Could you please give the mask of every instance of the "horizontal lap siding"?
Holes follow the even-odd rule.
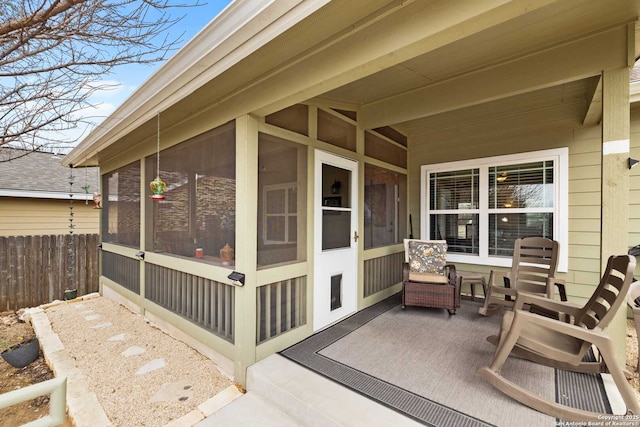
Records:
[[[628,244],[630,247],[640,245],[640,165],[637,165],[630,170],[630,196],[629,229],[629,239]],[[640,107],[632,109],[631,116],[630,156],[635,159],[640,159]],[[636,271],[640,271],[637,267]]]
[[[70,205],[69,200],[59,200],[3,197],[0,201],[0,236],[39,235],[52,235],[69,233]],[[84,201],[75,200],[73,204],[74,234],[97,234],[99,230],[100,210],[92,208],[94,203],[85,204]]]
[[[566,276],[568,294],[576,299],[589,296],[599,280],[601,173],[601,126],[583,127],[581,123],[583,116],[583,97],[577,95],[574,100],[566,91],[548,90],[536,95],[527,95],[523,98],[517,97],[513,101],[503,100],[432,117],[427,124],[411,133],[409,145],[410,169],[410,212],[413,218],[414,236],[420,236],[420,165],[430,164],[565,147],[569,147],[569,270]],[[486,273],[490,267],[461,265],[464,269]],[[640,152],[640,133],[637,138]],[[640,179],[637,188],[640,196]],[[640,206],[640,197],[636,201]]]

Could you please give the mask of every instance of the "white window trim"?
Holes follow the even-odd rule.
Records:
[[[294,235],[292,241],[289,232],[289,217],[297,217],[297,213],[289,213],[289,189],[297,189],[297,183],[295,182],[281,184],[265,185],[263,188],[263,198],[264,208],[262,225],[263,237],[263,243],[266,245],[280,245],[297,243],[297,235]],[[285,217],[284,226],[285,240],[281,241],[267,239],[267,222],[268,217],[275,217],[273,216]],[[268,205],[267,200],[267,195],[269,191],[285,190],[284,207],[284,212],[280,214],[268,214],[266,210]]]
[[[428,182],[428,173],[477,168],[480,169],[479,182],[480,199],[478,212],[480,212],[479,229],[480,251],[479,255],[469,255],[449,253],[446,260],[452,262],[503,267],[511,267],[511,257],[488,256],[488,199],[482,195],[488,195],[488,170],[490,166],[501,166],[511,164],[549,160],[554,161],[554,193],[555,197],[553,233],[554,239],[558,241],[560,247],[558,271],[565,273],[568,269],[568,196],[569,168],[568,163],[569,151],[567,146],[562,148],[466,160],[427,165],[421,165],[421,193],[420,207],[421,211],[421,239],[429,240],[430,216],[428,212],[428,204],[430,193]]]

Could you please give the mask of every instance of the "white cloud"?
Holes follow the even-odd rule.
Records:
[[[65,148],[61,148],[56,151],[67,152],[78,144],[94,129],[98,126],[122,104],[134,91],[136,87],[117,80],[100,80],[91,84],[91,88],[96,88],[88,100],[89,105],[72,113],[71,118],[78,121],[78,125],[76,128],[58,132],[48,132],[42,136],[46,138],[59,141]]]

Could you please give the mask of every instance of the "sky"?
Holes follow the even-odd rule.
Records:
[[[106,76],[102,83],[109,85],[110,90],[103,90],[96,92],[90,100],[94,107],[79,114],[85,117],[90,116],[89,120],[93,125],[65,133],[65,139],[79,143],[95,126],[101,122],[119,106],[158,69],[162,66],[162,62],[154,64],[135,64],[119,67],[113,74]],[[199,0],[204,4],[200,6],[187,8],[177,8],[171,11],[172,17],[179,17],[184,15],[184,18],[170,29],[168,34],[170,39],[181,38],[181,46],[185,44],[193,37],[228,5],[233,0]]]

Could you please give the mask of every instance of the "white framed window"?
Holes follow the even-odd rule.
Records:
[[[531,236],[542,236],[557,240],[560,244],[559,271],[568,271],[568,148],[555,149],[421,166],[421,239],[448,240],[448,260],[453,262],[510,267],[514,243],[517,238]]]
[[[263,196],[265,211],[263,218],[263,244],[268,245],[295,243],[297,238],[297,184],[293,182],[289,183],[270,185],[265,185],[263,189]]]

